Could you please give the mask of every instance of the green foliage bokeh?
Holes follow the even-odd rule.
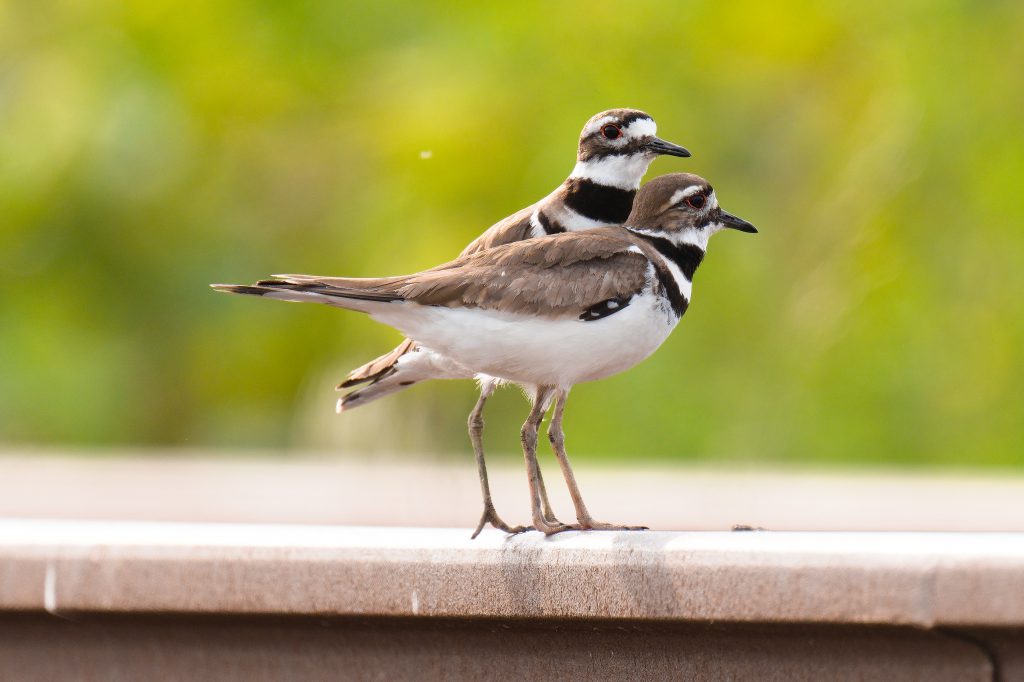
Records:
[[[1024,462],[1024,7],[1013,2],[546,2],[491,3],[192,0],[16,2],[0,5],[0,442],[85,445],[128,444],[467,452],[464,419],[475,397],[469,382],[425,385],[337,418],[333,385],[351,367],[391,347],[400,336],[356,314],[214,295],[207,282],[246,282],[278,271],[365,276],[411,272],[450,258],[489,224],[551,191],[571,170],[577,133],[588,116],[607,107],[638,107],[655,115],[661,136],[691,148],[693,159],[658,159],[648,176],[686,169],[711,179],[725,208],[756,223],[761,235],[719,235],[695,281],[693,307],[657,355],[628,373],[575,390],[566,416],[570,447],[578,456],[1014,465]],[[513,453],[526,404],[507,390],[488,411],[489,445]]]

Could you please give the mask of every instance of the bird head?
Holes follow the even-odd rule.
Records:
[[[577,161],[572,177],[585,178],[601,184],[626,189],[636,189],[652,161],[660,155],[687,157],[691,155],[687,149],[657,137],[657,125],[650,115],[642,111],[630,109],[612,109],[595,115],[587,123],[582,130],[579,142]]]
[[[648,236],[665,238],[677,244],[689,243],[705,249],[710,236],[724,229],[731,229],[754,234],[758,231],[751,223],[723,210],[719,205],[715,191],[707,181],[699,176],[687,173],[677,173],[660,176],[644,184],[637,193],[631,213],[624,224],[630,229]]]

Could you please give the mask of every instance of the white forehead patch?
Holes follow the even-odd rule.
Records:
[[[638,138],[651,136],[655,136],[657,132],[657,126],[654,120],[647,118],[641,118],[635,120],[622,129],[627,137]]]

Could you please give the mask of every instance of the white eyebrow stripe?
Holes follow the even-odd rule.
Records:
[[[588,135],[598,131],[605,124],[616,120],[615,116],[605,116],[587,125],[583,132],[584,135]]]
[[[627,136],[637,138],[649,136],[655,136],[657,132],[657,126],[654,120],[649,118],[639,118],[630,123],[630,124],[622,129]]]
[[[669,205],[674,205],[678,203],[682,200],[690,196],[700,193],[704,188],[698,185],[695,185],[682,190],[677,190],[672,196],[669,202]]]

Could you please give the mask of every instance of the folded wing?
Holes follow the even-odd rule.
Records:
[[[479,252],[413,275],[375,279],[342,278],[289,275],[259,282],[256,286],[303,291],[313,294],[380,302],[407,301],[424,305],[477,308],[551,317],[578,317],[585,311],[608,300],[625,301],[643,289],[649,275],[649,262],[643,254],[631,249],[632,242],[622,236],[616,227],[582,233],[568,233],[522,241]]]

